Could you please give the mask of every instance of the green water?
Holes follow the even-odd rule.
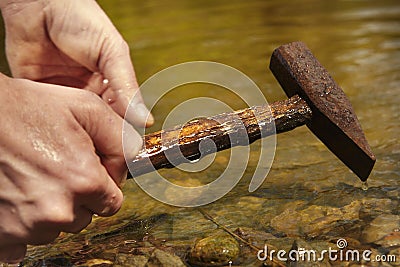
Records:
[[[227,64],[245,73],[258,84],[269,103],[286,97],[267,67],[272,50],[282,44],[299,40],[305,42],[319,60],[328,70],[350,99],[377,160],[369,180],[369,190],[363,190],[361,183],[305,126],[278,136],[275,158],[269,175],[257,191],[249,193],[247,189],[258,155],[259,141],[251,145],[252,154],[243,179],[227,196],[203,208],[218,221],[233,231],[239,227],[249,227],[254,230],[274,233],[278,230],[285,233],[284,247],[296,239],[312,241],[324,241],[341,237],[359,241],[358,246],[371,246],[362,236],[374,218],[387,214],[399,215],[400,191],[399,95],[400,91],[400,2],[387,0],[375,1],[324,1],[312,0],[296,1],[290,0],[260,1],[252,0],[188,1],[180,0],[168,1],[152,0],[146,1],[103,0],[99,2],[129,44],[138,80],[142,83],[153,74],[174,64],[197,60],[208,60]],[[118,253],[133,253],[123,242],[151,236],[146,246],[167,247],[183,258],[188,247],[192,246],[195,239],[205,237],[217,227],[194,208],[176,208],[159,203],[141,191],[133,181],[128,181],[124,189],[125,201],[122,210],[112,218],[96,219],[90,228],[75,236],[64,236],[49,246],[30,248],[27,259],[28,266],[43,259],[66,258],[75,263],[82,263],[91,259],[105,259],[113,261]],[[314,206],[347,209],[350,203],[362,205],[357,215],[343,225],[332,224],[311,234],[283,227],[274,227],[274,223],[285,210],[305,211],[312,214]],[[158,130],[164,119],[174,106],[190,98],[204,96],[221,99],[235,109],[244,107],[231,95],[211,86],[182,88],[165,96],[153,111],[158,123],[149,130]],[[211,169],[200,173],[187,173],[177,170],[164,170],[162,174],[178,183],[197,185],[216,178],[229,159],[229,152],[218,153]],[[93,241],[91,237],[115,229],[135,218],[146,218],[165,213],[165,218],[157,222],[146,222],[113,238]],[[260,262],[250,260],[250,256],[243,256],[236,264],[260,266]],[[3,55],[0,67],[4,72],[8,69]],[[142,91],[144,98],[151,96]]]

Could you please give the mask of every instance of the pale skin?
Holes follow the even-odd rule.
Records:
[[[14,263],[23,259],[28,244],[37,245],[51,242],[62,232],[78,233],[91,222],[92,215],[111,216],[120,209],[123,199],[120,186],[127,172],[122,146],[122,125],[125,112],[132,97],[133,108],[125,115],[128,121],[136,125],[151,125],[153,120],[143,103],[130,59],[128,46],[111,22],[94,0],[62,0],[14,1],[0,0],[0,5],[6,28],[6,54],[14,79],[0,74],[0,197],[0,261]],[[126,149],[133,158],[142,146],[141,136],[132,128],[125,129],[132,137]]]

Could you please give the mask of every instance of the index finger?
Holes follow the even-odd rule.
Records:
[[[81,97],[81,101],[76,101],[77,105],[73,105],[72,111],[79,124],[83,127],[91,139],[101,160],[102,165],[106,168],[111,177],[119,184],[125,177],[127,167],[126,166],[123,150],[124,148],[132,154],[132,156],[136,155],[142,146],[142,137],[131,127],[123,127],[124,121],[121,117],[116,114],[97,96],[93,93],[86,91],[80,91]],[[123,129],[129,137],[129,142],[122,142],[123,133]],[[87,103],[84,105],[80,104],[82,103]]]

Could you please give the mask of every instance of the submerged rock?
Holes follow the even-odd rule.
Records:
[[[233,232],[248,242],[254,245],[261,244],[265,244],[263,243],[267,240],[273,239],[277,238],[270,233],[263,231],[262,231],[247,227],[241,227],[237,229]]]
[[[362,241],[368,243],[374,243],[385,246],[385,247],[390,246],[400,245],[400,216],[391,214],[382,214],[374,219],[362,232]]]
[[[257,211],[261,209],[262,205],[266,200],[262,198],[251,196],[244,196],[240,198],[237,204],[238,207],[243,208],[250,211],[251,212]]]
[[[113,266],[113,262],[108,260],[100,259],[92,259],[88,260],[85,264],[85,266],[91,267],[102,266],[102,267],[109,266]]]
[[[128,266],[145,267],[148,261],[148,256],[142,255],[133,255],[120,253],[120,254],[117,255],[115,263],[113,266],[117,267]]]
[[[383,213],[390,213],[394,210],[396,210],[399,205],[399,201],[386,198],[364,198],[360,201],[362,201],[362,206],[360,210],[360,218],[363,219],[369,220],[373,218],[377,217]]]
[[[287,209],[294,210],[299,210],[307,204],[304,200],[295,200],[288,202],[287,200],[283,199],[272,199],[265,202],[264,202],[263,206],[261,209],[262,215],[259,219],[260,224],[265,225],[269,225],[271,220],[283,212]]]
[[[233,237],[225,233],[210,236],[197,241],[194,246],[190,252],[189,257],[189,263],[193,264],[197,266],[216,266],[227,265],[231,261],[238,257],[240,251],[239,244]]]
[[[396,231],[394,231],[385,236],[379,240],[375,242],[377,244],[387,248],[395,247],[399,247],[400,249],[400,232]]]
[[[150,258],[145,266],[148,267],[184,267],[186,266],[179,257],[175,255],[159,249],[155,249],[150,257]]]
[[[119,254],[117,256],[115,264],[113,266],[119,267],[120,266],[150,267],[182,267],[186,266],[181,259],[177,256],[168,252],[164,251],[160,249],[154,249],[151,254],[143,255]]]
[[[361,207],[361,201],[353,201],[352,203],[340,208],[325,206],[312,205],[302,210],[297,210],[290,207],[285,210],[279,215],[275,217],[271,220],[271,225],[275,230],[283,232],[290,236],[301,236],[314,237],[332,231],[338,226],[340,221],[344,222],[358,220],[359,218],[359,211]]]

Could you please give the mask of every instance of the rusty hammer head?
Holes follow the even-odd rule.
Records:
[[[370,148],[349,100],[327,71],[318,61],[304,43],[300,42],[294,42],[279,47],[273,52],[270,63],[270,68],[284,90],[289,97],[297,94],[308,103],[312,110],[313,115],[307,126],[325,145],[363,181],[367,179],[374,165],[376,159]]]

